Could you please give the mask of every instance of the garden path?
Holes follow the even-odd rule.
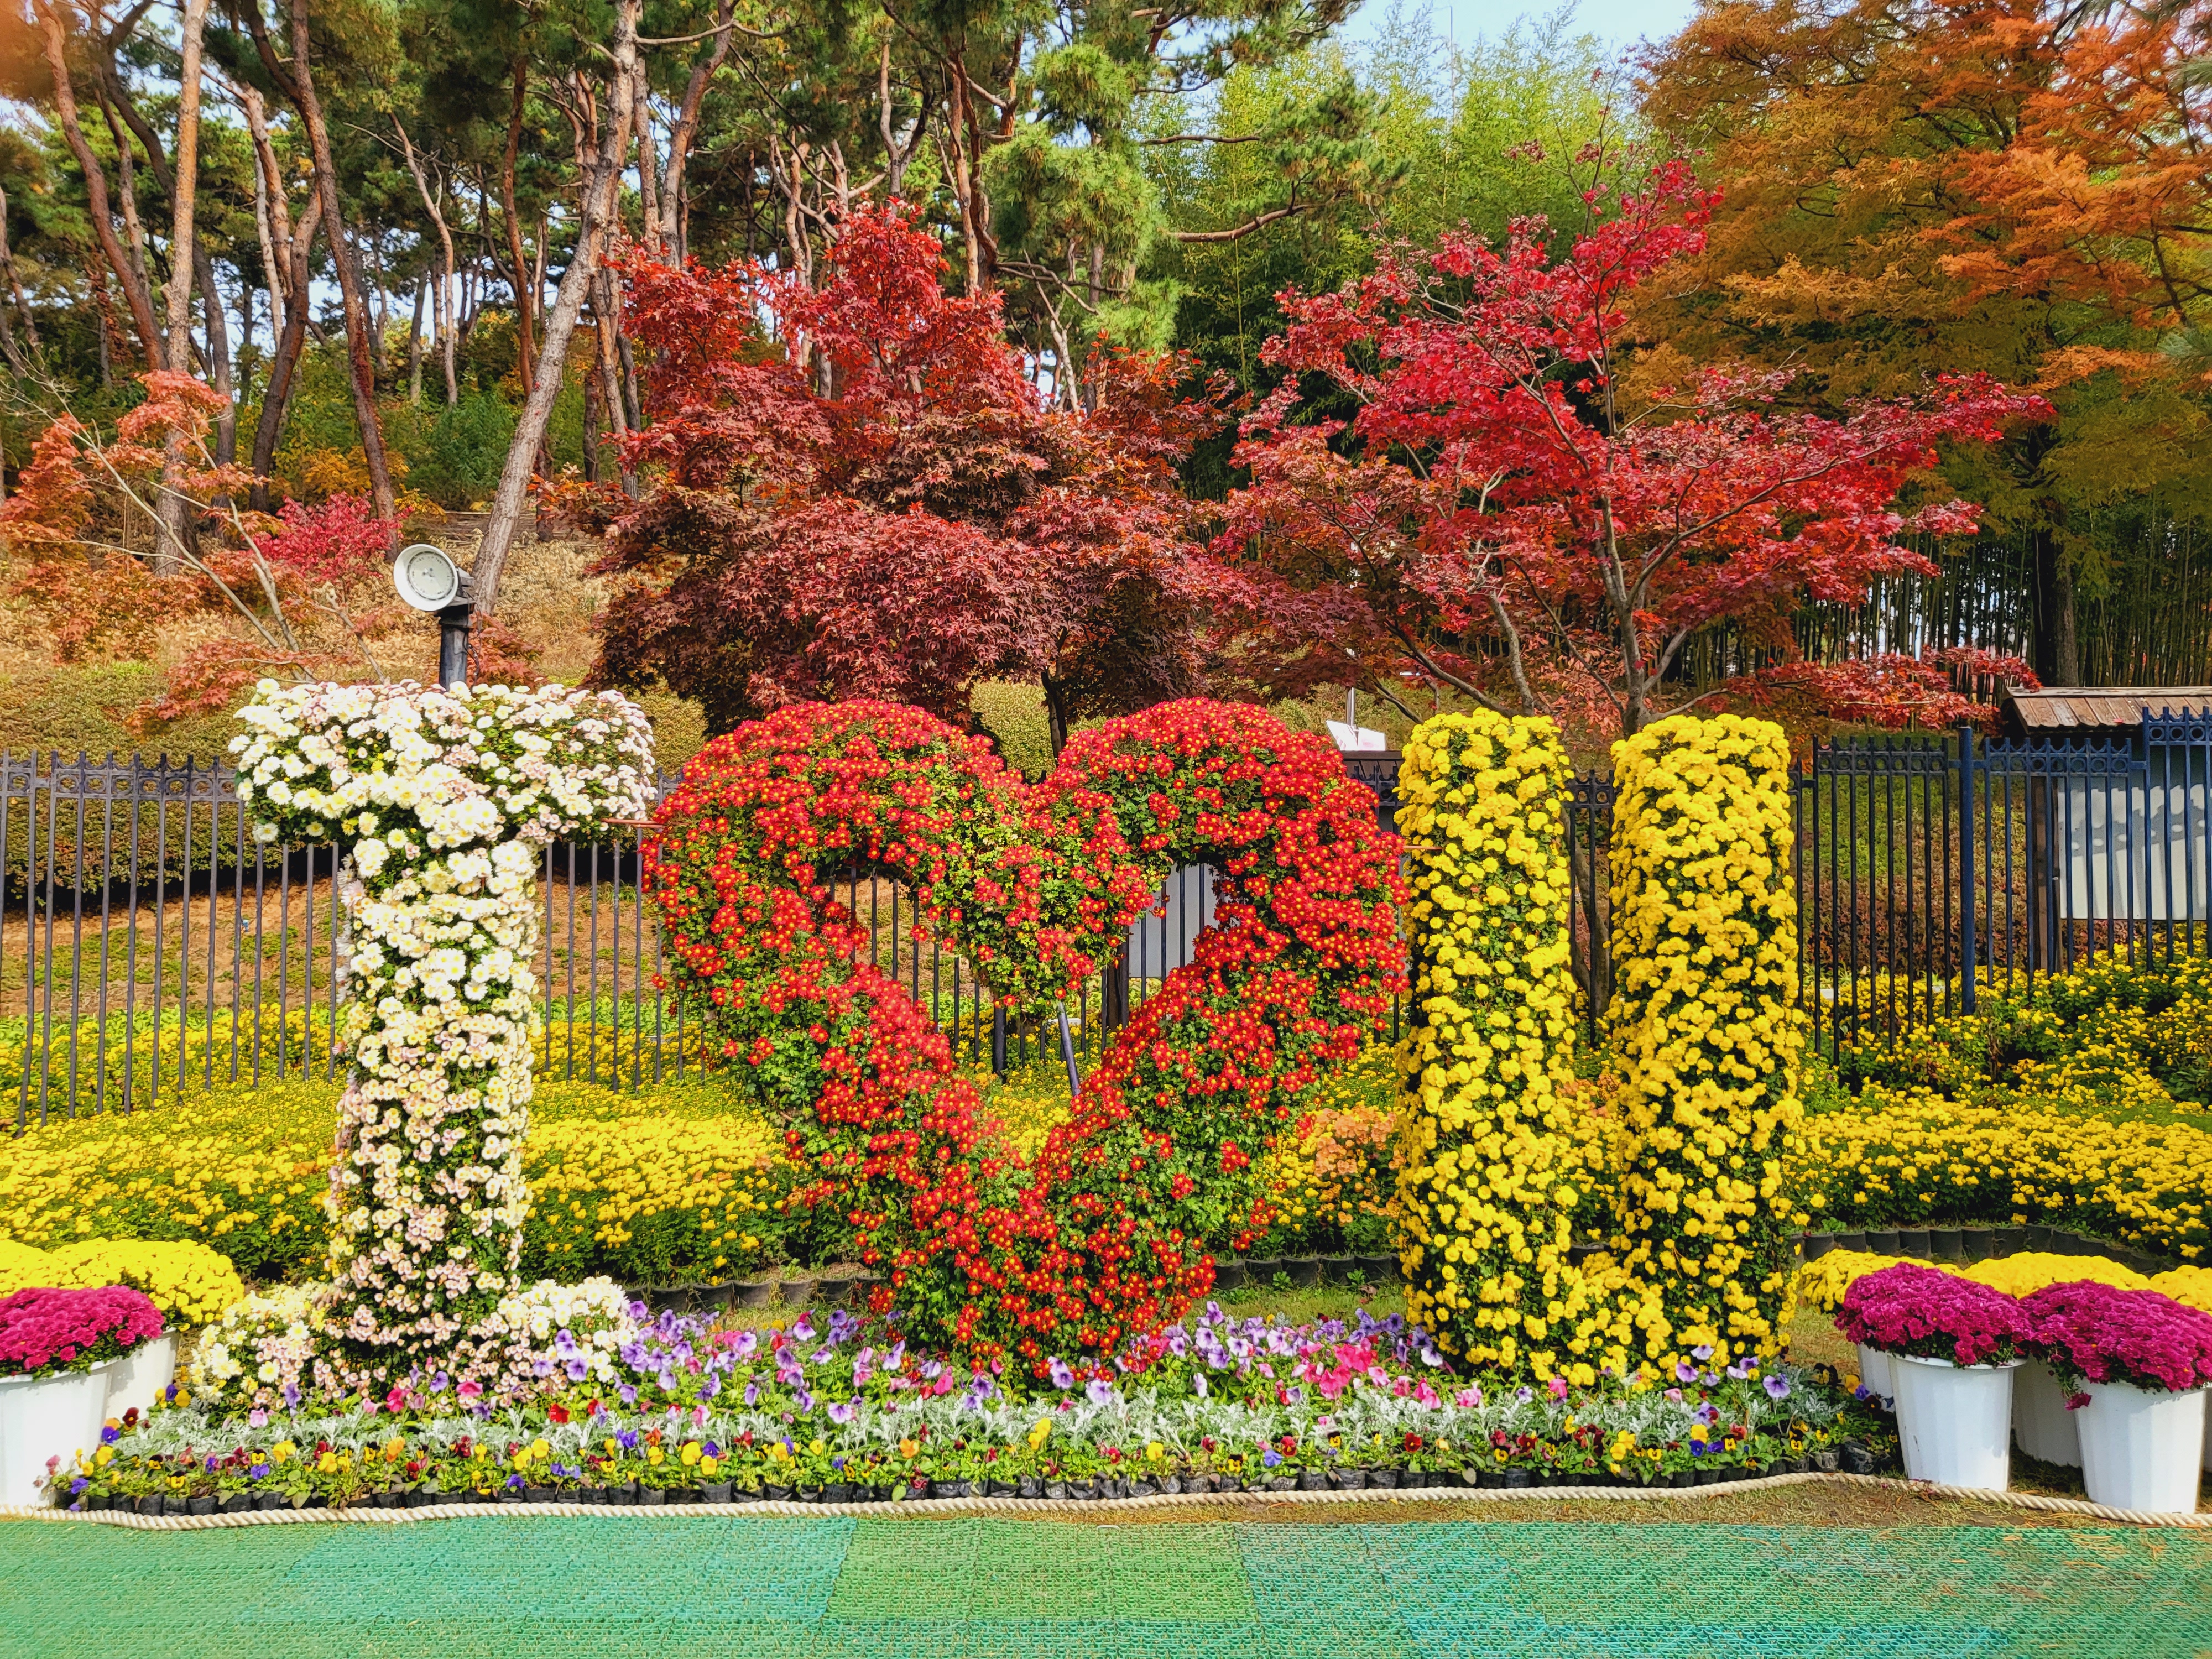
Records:
[[[2063,1659],[2165,1659],[2212,1649],[2212,1536],[2096,1528],[1652,1525],[1629,1522],[1186,1523],[1101,1527],[1028,1521],[670,1517],[619,1511],[587,1518],[489,1517],[404,1526],[290,1526],[168,1534],[33,1523],[0,1526],[0,1656],[281,1654],[296,1659],[335,1656],[774,1656],[775,1659],[1645,1659],[2063,1656]]]

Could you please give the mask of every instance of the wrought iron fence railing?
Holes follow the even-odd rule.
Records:
[[[1926,734],[1819,744],[1797,764],[1796,864],[1803,986],[1823,1043],[1896,1040],[1912,1027],[2109,951],[2144,957],[2212,945],[2212,712],[2160,712],[2133,732],[2057,744]],[[247,833],[227,766],[53,755],[0,755],[0,1083],[14,1087],[16,1121],[151,1104],[182,1088],[232,1080],[332,1076],[340,999],[335,846],[263,848]],[[632,1086],[688,1071],[702,1060],[697,1023],[661,988],[659,933],[640,888],[637,832],[612,830],[604,840],[547,850],[538,973],[546,1019],[538,1061],[550,1075]],[[876,961],[929,1011],[963,1063],[1003,1066],[1056,1048],[1058,1030],[1003,1020],[969,964],[946,945],[919,937],[912,892],[865,871],[845,877],[845,900],[870,931]],[[1094,979],[1067,1010],[1075,1048],[1090,1054],[1189,952],[1213,910],[1212,873],[1198,866],[1176,872],[1131,933],[1121,969]],[[1573,779],[1566,815],[1572,969],[1593,1035],[1613,993],[1607,862],[1614,791],[1607,776]],[[1376,790],[1385,823],[1395,822],[1396,754],[1349,754],[1346,769]]]

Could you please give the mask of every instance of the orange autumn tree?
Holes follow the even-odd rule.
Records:
[[[2119,590],[2123,532],[2140,544],[2142,522],[2202,516],[2212,495],[2212,422],[2207,420],[2208,234],[2212,234],[2212,85],[2197,68],[2212,52],[2212,15],[2203,7],[2060,6],[2049,0],[1743,0],[1710,6],[1646,64],[1648,116],[1705,150],[1701,171],[1722,190],[1704,251],[1641,298],[1635,321],[1658,348],[1643,370],[1656,385],[1684,362],[1720,354],[1808,369],[1800,389],[1833,401],[1916,390],[1931,363],[2031,387],[2051,399],[2058,417],[1951,464],[1961,492],[1988,503],[1990,528],[2032,555],[2037,669],[2051,682],[2078,683],[2077,601]]]
[[[209,440],[225,397],[191,376],[157,369],[139,375],[146,397],[104,433],[63,407],[48,422],[0,516],[9,594],[27,608],[56,660],[76,661],[95,656],[144,659],[155,655],[162,627],[214,617],[227,625],[204,630],[169,667],[162,696],[141,713],[156,722],[228,706],[264,674],[298,678],[387,678],[373,646],[392,624],[393,606],[357,618],[347,611],[343,596],[381,568],[382,549],[398,526],[346,499],[275,516],[241,507],[253,481],[245,468],[216,460]]]

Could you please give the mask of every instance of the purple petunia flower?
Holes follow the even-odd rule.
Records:
[[[832,1422],[841,1425],[850,1425],[857,1416],[857,1407],[850,1401],[832,1401],[827,1408],[827,1414]]]
[[[1112,1384],[1103,1379],[1093,1379],[1087,1386],[1085,1392],[1091,1401],[1095,1405],[1103,1406],[1114,1397],[1115,1391]]]
[[[1051,1360],[1049,1366],[1049,1375],[1051,1382],[1055,1388],[1064,1390],[1073,1386],[1074,1378],[1073,1370],[1063,1359],[1056,1358]]]
[[[1791,1391],[1789,1382],[1781,1376],[1778,1374],[1766,1376],[1763,1381],[1764,1389],[1771,1400],[1778,1402],[1789,1398]],[[1863,1396],[1865,1391],[1862,1389],[1858,1391]]]
[[[1698,1375],[1697,1367],[1689,1362],[1678,1360],[1674,1369],[1674,1375],[1678,1382],[1686,1384],[1694,1382]]]

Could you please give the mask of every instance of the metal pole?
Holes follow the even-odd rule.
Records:
[[[439,666],[439,684],[442,688],[466,684],[468,675],[468,645],[472,617],[472,602],[465,600],[445,607],[437,613],[441,629]]]
[[[1063,1001],[1059,1006],[1059,1030],[1060,1053],[1066,1072],[1072,1101],[1080,1093],[1080,1079],[1068,1014]]]
[[[1973,726],[1963,721],[1958,727],[1960,793],[1959,827],[1960,910],[1961,979],[1960,1007],[1963,1014],[1972,1015],[1977,1012],[1977,956],[1972,804],[1974,799],[1974,769]]]

